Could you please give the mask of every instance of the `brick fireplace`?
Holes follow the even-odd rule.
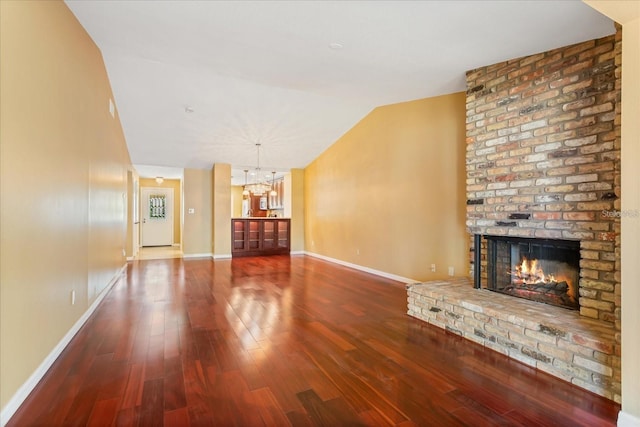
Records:
[[[487,246],[486,262],[487,268],[487,289],[500,293],[569,309],[579,309],[579,304],[578,288],[579,284],[579,265],[580,255],[579,242],[570,240],[525,238],[506,236],[486,236]],[[476,288],[480,288],[482,284],[479,279],[473,282]]]
[[[471,273],[481,290],[474,290],[470,279],[409,285],[409,314],[459,334],[613,400],[620,401],[620,226],[618,213],[620,208],[620,98],[621,32],[619,27],[615,35],[467,71],[466,167],[467,171],[467,228],[469,232]],[[511,239],[524,241],[565,242],[576,247],[575,298],[574,311],[549,305],[485,291],[494,277],[496,255],[492,243]]]

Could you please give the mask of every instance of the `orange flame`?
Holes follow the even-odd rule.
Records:
[[[519,283],[529,284],[542,283],[549,283],[557,281],[552,274],[546,275],[543,270],[538,264],[538,259],[529,260],[524,257],[522,263],[516,267],[516,271],[513,275],[519,279]]]
[[[524,256],[521,264],[516,267],[515,271],[510,272],[510,275],[513,276],[513,283],[519,285],[529,285],[543,283],[555,283],[563,281],[567,283],[568,286],[567,295],[573,299],[575,298],[575,290],[571,279],[562,274],[557,277],[553,274],[545,274],[537,259],[530,260],[525,257]]]

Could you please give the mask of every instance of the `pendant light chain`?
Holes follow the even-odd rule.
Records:
[[[263,182],[260,175],[261,171],[260,162],[260,151],[261,143],[256,143],[257,151],[257,159],[256,176],[254,182],[251,184],[245,185],[245,191],[251,191],[249,192],[256,196],[261,196],[272,189],[272,186],[267,183]]]

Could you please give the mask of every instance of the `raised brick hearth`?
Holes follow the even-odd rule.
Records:
[[[579,242],[579,312],[473,287],[471,280],[409,285],[409,314],[439,326],[620,403],[620,220],[620,143],[621,31],[619,27],[615,35],[467,71],[466,127],[467,225],[470,241],[471,278],[477,270],[480,287],[487,287],[486,236],[557,239]],[[479,266],[474,264],[474,236],[480,236]]]
[[[482,289],[478,290],[473,288],[469,279],[462,279],[411,284],[407,285],[408,297],[408,314],[504,354],[514,359],[613,400],[619,401],[620,385],[619,369],[614,369],[619,360],[615,355],[614,336],[616,332],[611,324],[581,316],[578,312],[512,297]]]

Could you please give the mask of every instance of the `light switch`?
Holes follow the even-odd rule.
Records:
[[[193,208],[188,208],[188,212],[189,214],[193,214],[195,213],[195,209]]]

